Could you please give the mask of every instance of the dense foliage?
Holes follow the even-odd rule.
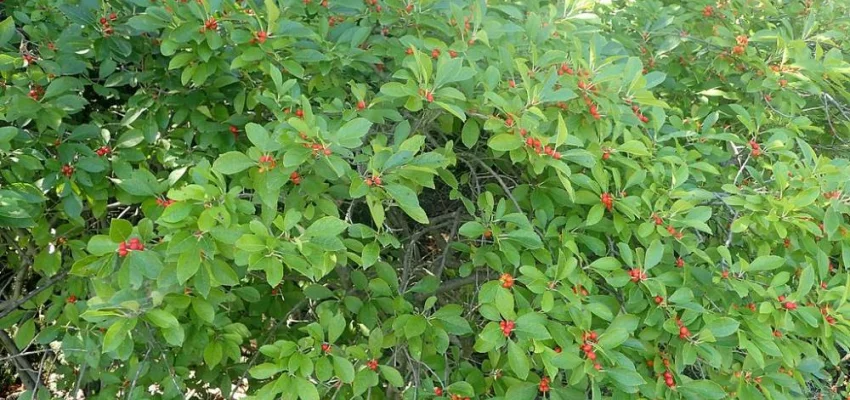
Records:
[[[548,398],[755,399],[844,398],[850,352],[850,236],[850,112],[849,3],[829,0],[619,1],[599,5],[592,1],[304,0],[1,0],[0,9],[0,333],[7,386],[19,380],[23,398],[149,399],[202,398],[305,399]]]

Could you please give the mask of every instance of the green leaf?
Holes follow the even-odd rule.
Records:
[[[619,346],[623,343],[628,339],[630,335],[627,331],[623,329],[619,329],[615,328],[606,330],[599,338],[598,345],[605,350],[613,349]]]
[[[323,236],[336,236],[343,232],[347,228],[349,224],[339,218],[331,216],[325,216],[314,222],[308,227],[302,236],[305,239],[312,237]]]
[[[3,20],[0,24],[0,46],[5,45],[13,36],[15,32],[15,26],[13,18],[10,16]]]
[[[309,381],[303,378],[297,376],[292,378],[295,382],[295,388],[298,395],[301,400],[319,400],[320,398],[316,385],[313,384]]]
[[[230,175],[235,174],[257,165],[257,162],[253,161],[246,155],[240,152],[233,151],[225,153],[218,157],[213,164],[213,169],[225,175]]]
[[[596,269],[602,271],[612,271],[620,269],[621,265],[620,261],[615,258],[611,257],[605,257],[597,259],[590,264],[590,268]]]
[[[686,398],[704,400],[702,399],[714,400],[718,400],[726,398],[727,394],[719,384],[713,381],[707,380],[692,380],[694,381],[685,382],[678,386],[678,389]]]
[[[110,224],[109,237],[113,242],[118,243],[127,240],[132,232],[133,226],[129,221],[121,219],[113,219]]]
[[[18,349],[26,349],[29,347],[32,340],[35,336],[36,327],[33,319],[29,319],[29,320],[20,325],[15,335],[14,341]]]
[[[119,246],[108,236],[104,235],[94,235],[89,241],[86,250],[91,254],[97,256],[101,256],[106,254],[115,252]]]
[[[221,343],[217,341],[212,341],[207,344],[205,348],[203,353],[204,361],[207,364],[208,368],[215,368],[215,366],[219,364],[223,357],[223,347]]]
[[[477,121],[473,119],[469,119],[464,125],[462,132],[462,143],[468,148],[473,148],[477,142],[479,138],[480,133],[480,129],[479,125]]]
[[[740,324],[739,322],[731,318],[727,317],[721,317],[710,322],[706,324],[706,328],[711,332],[713,336],[718,337],[725,337],[731,335],[737,331]]]
[[[754,260],[750,264],[745,270],[751,272],[762,271],[766,271],[776,269],[780,267],[785,263],[785,259],[782,257],[770,255],[771,256],[763,256],[759,257]]]
[[[196,274],[200,267],[201,263],[200,254],[196,251],[187,251],[180,254],[177,264],[176,273],[179,282],[183,284]]]
[[[369,131],[373,123],[363,118],[356,118],[350,121],[349,121],[342,126],[337,133],[337,140],[340,145],[347,148],[353,148],[358,147],[362,144],[362,139]]]
[[[649,156],[650,154],[644,143],[636,140],[630,140],[625,142],[621,145],[617,147],[617,150],[623,152],[631,154],[638,156]]]
[[[517,149],[521,147],[523,143],[522,139],[519,135],[507,133],[492,136],[487,145],[494,150],[499,151],[505,152]]]
[[[469,383],[460,381],[459,382],[455,382],[449,385],[447,389],[448,393],[453,394],[458,394],[456,395],[471,397],[476,395],[473,388]]]
[[[655,239],[650,245],[646,253],[644,265],[644,270],[649,270],[660,262],[663,256],[664,250],[664,245],[659,239]]]
[[[403,387],[405,383],[403,378],[399,371],[392,367],[385,365],[381,365],[379,366],[381,374],[387,382],[391,385],[395,387]]]
[[[127,337],[129,331],[132,327],[135,320],[126,318],[122,318],[115,321],[108,329],[104,336],[103,343],[103,353],[115,351]]]
[[[643,385],[645,381],[641,375],[634,371],[632,371],[622,368],[613,368],[606,371],[607,375],[614,381],[626,388],[629,393],[633,393],[637,391],[637,386]]]
[[[204,321],[211,323],[215,320],[215,309],[210,303],[203,299],[199,297],[194,297],[192,300],[192,307],[195,313]]]
[[[269,363],[265,363],[254,366],[250,369],[249,373],[253,378],[258,379],[267,379],[277,374],[281,371],[276,364]]]
[[[512,340],[508,340],[508,359],[511,369],[518,378],[525,380],[529,373],[530,365],[527,352],[523,350]]]
[[[148,320],[155,325],[161,328],[170,328],[179,326],[179,322],[172,314],[167,311],[160,309],[153,309],[148,311],[145,315]]]
[[[406,186],[395,184],[386,184],[384,188],[390,196],[404,212],[416,221],[423,224],[428,224],[429,222],[428,218],[425,212],[419,205],[418,197],[414,191]]]
[[[333,356],[333,365],[334,371],[343,383],[352,383],[355,378],[355,371],[353,366],[351,362],[347,359],[337,356]]]

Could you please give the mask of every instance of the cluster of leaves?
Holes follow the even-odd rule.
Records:
[[[27,400],[83,395],[88,399],[220,398],[285,399],[349,398],[387,399],[548,398],[783,399],[848,396],[850,213],[850,41],[850,5],[843,1],[610,1],[302,0],[7,0],[0,2],[0,252],[3,270],[0,340]]]

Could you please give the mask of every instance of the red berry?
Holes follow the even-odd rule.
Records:
[[[373,179],[374,184],[377,185],[382,185],[382,180],[379,176],[375,176]]]
[[[68,301],[66,302],[72,304],[76,303],[77,299],[77,297],[73,294],[69,296],[66,301]]]
[[[560,160],[561,158],[561,154],[559,152],[555,152],[553,155],[553,158],[557,160]]]
[[[373,180],[370,178],[366,178],[364,181],[364,183],[368,186],[372,186],[373,184]]]
[[[510,88],[515,88],[516,86],[516,82],[514,80],[510,80],[508,83]]]
[[[99,20],[99,22],[103,25],[108,24],[108,22],[107,18],[103,17],[102,16]]]
[[[365,101],[362,100],[358,102],[357,105],[358,110],[362,110],[366,108],[366,104]]]
[[[685,263],[683,259],[680,256],[676,261],[676,267],[680,268],[684,267]]]
[[[514,279],[511,274],[507,273],[505,273],[501,275],[499,279],[501,283],[501,286],[507,289],[511,289],[514,284]]]
[[[375,359],[371,359],[373,360],[369,360],[366,365],[370,370],[375,371],[378,369],[378,361]]]
[[[443,394],[443,389],[439,387],[434,387],[434,394],[437,396],[442,396]]]
[[[593,341],[596,341],[598,338],[598,334],[594,331],[590,331],[589,334],[589,339]]]
[[[587,352],[587,358],[592,361],[595,361],[597,358],[597,356],[595,352],[591,351],[589,352]]]
[[[300,118],[302,118],[304,115],[304,111],[302,109],[298,109],[297,111],[296,109],[296,116]]]
[[[452,50],[450,50],[449,53],[450,57],[453,58],[457,57],[458,53],[456,51]]]
[[[439,57],[441,53],[439,49],[433,49],[431,54],[434,59],[435,57],[435,59]]]
[[[331,345],[327,343],[323,343],[321,346],[322,351],[326,353],[329,353],[331,350]]]
[[[610,152],[606,151],[604,153],[603,151],[602,158],[604,160],[608,160],[610,157]]]
[[[598,371],[602,369],[602,368],[601,364],[597,363],[594,364],[594,369],[596,369]]]
[[[505,121],[505,125],[509,127],[512,127],[514,123],[514,119],[513,121],[512,117],[508,117]]]
[[[593,346],[591,344],[587,343],[586,343],[582,345],[581,349],[586,353],[588,353],[592,351],[593,350]]]
[[[432,102],[434,101],[434,97],[432,93],[431,92],[427,92],[429,93],[426,93],[426,99],[428,102]]]
[[[783,304],[783,306],[784,308],[790,311],[796,310],[797,309],[797,305],[796,303],[791,301],[788,301]]]
[[[662,304],[664,300],[663,297],[659,296],[655,296],[654,300],[656,304]]]

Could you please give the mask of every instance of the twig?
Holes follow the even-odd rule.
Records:
[[[4,311],[0,311],[0,319],[10,314],[14,311],[21,305],[25,303],[43,291],[49,288],[67,276],[70,270],[66,270],[52,277],[43,285],[30,292],[21,299],[14,301],[10,300],[0,304],[0,308]]]
[[[434,272],[434,275],[439,279],[445,267],[447,262],[448,256],[451,250],[451,241],[457,233],[459,227],[460,217],[461,216],[460,209],[454,212],[455,216],[453,223],[449,236],[447,239],[440,263],[437,268]]]
[[[38,375],[37,375],[35,388],[33,390],[31,398],[36,399],[38,399],[37,394],[37,392],[40,386],[42,386],[41,382],[41,378],[44,366],[44,365],[48,352],[44,352],[42,356],[42,358],[39,365]]]
[[[463,159],[468,158],[476,162],[480,165],[493,177],[494,177],[499,184],[505,192],[505,195],[511,200],[515,207],[518,212],[522,212],[522,209],[517,201],[512,194],[510,190],[503,180],[500,175],[493,170],[490,166],[485,163],[480,159],[474,155],[469,153],[464,153],[464,155],[459,158],[465,162],[467,162]]]
[[[83,363],[79,370],[77,379],[72,393],[73,399],[76,399],[78,396],[87,365],[87,363]],[[85,398],[85,392],[83,397]]]
[[[127,391],[127,399],[129,400],[138,379],[143,368],[143,363],[146,362],[152,349],[153,348],[149,346],[142,360],[139,364],[139,366],[135,374]]]
[[[274,334],[276,330],[292,316],[296,312],[300,310],[308,304],[307,299],[302,299],[292,307],[288,313],[271,327],[262,343],[258,343],[258,349],[267,344]],[[245,379],[250,369],[256,361],[260,353],[259,349],[254,354],[246,366],[246,369],[240,377],[237,383],[237,388]],[[234,400],[237,391],[234,389],[230,396],[230,400]]]
[[[149,325],[145,321],[144,325],[146,329],[149,336],[151,342],[157,349],[165,364],[168,371],[173,384],[175,385],[175,390],[181,393],[182,397],[185,398],[185,396],[182,392],[176,378],[176,373],[167,356],[160,346],[158,342],[154,336],[152,331]]]
[[[20,378],[25,387],[29,389],[34,389],[38,381],[33,374],[34,370],[28,360],[20,355],[21,354],[16,345],[9,335],[4,330],[0,330],[0,341],[7,352],[14,356],[13,359]]]

